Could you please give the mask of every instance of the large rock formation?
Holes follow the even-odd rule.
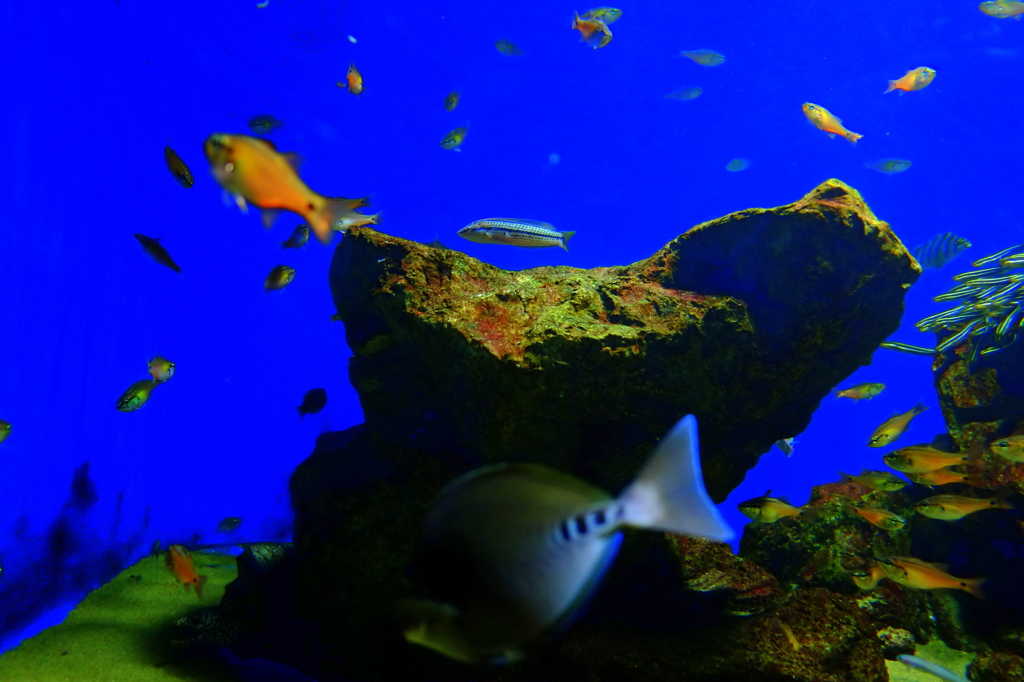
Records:
[[[592,268],[544,267],[518,272],[502,271],[456,251],[437,249],[365,229],[351,229],[336,251],[330,274],[333,297],[351,349],[350,378],[359,393],[368,428],[380,437],[426,449],[454,448],[481,462],[537,460],[577,473],[612,490],[628,482],[659,437],[685,413],[699,417],[706,487],[714,500],[723,500],[774,441],[802,432],[822,397],[858,367],[868,363],[879,342],[899,327],[905,292],[921,271],[886,224],[876,219],[854,190],[831,179],[794,204],[772,209],[749,209],[691,228],[648,259],[629,265]]]
[[[390,608],[414,590],[409,568],[426,510],[440,489],[455,476],[490,461],[536,461],[571,472],[615,492],[623,488],[667,428],[687,412],[699,418],[705,482],[713,498],[722,500],[774,441],[803,431],[818,403],[836,383],[870,359],[871,352],[900,324],[903,294],[921,272],[885,223],[877,221],[854,191],[834,179],[788,207],[746,210],[693,228],[641,263],[585,270],[561,267],[505,272],[456,251],[433,248],[366,229],[352,229],[337,248],[331,268],[332,293],[353,351],[349,372],[366,414],[366,424],[320,438],[315,454],[296,469],[291,487],[296,523],[294,571],[299,625],[277,626],[275,633],[297,635],[296,650],[320,641],[324,668],[348,679],[593,679],[657,679],[661,669],[687,680],[761,679],[884,680],[880,644],[849,597],[816,591],[780,616],[801,641],[807,632],[823,644],[801,648],[799,661],[782,664],[760,654],[729,664],[736,650],[752,649],[768,636],[778,648],[793,647],[768,614],[787,598],[773,576],[719,546],[650,533],[631,533],[592,606],[577,626],[522,665],[492,670],[469,668],[403,642]],[[694,629],[714,626],[714,636],[697,636]],[[747,617],[766,618],[770,633]]]

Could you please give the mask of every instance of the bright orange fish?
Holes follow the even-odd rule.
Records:
[[[888,89],[882,94],[886,94],[895,90],[899,90],[908,92],[922,89],[931,83],[936,74],[935,70],[927,67],[919,67],[907,72],[904,76],[897,80],[889,80]]]
[[[902,585],[916,589],[958,589],[979,598],[985,598],[980,588],[985,578],[968,579],[955,577],[947,573],[938,566],[911,557],[893,557],[878,560],[881,568],[888,578]]]
[[[353,62],[348,69],[346,78],[349,92],[355,95],[360,95],[364,88],[362,75]]]
[[[888,466],[896,470],[909,474],[921,474],[935,471],[948,467],[966,463],[970,460],[970,456],[957,453],[951,453],[938,450],[929,446],[917,445],[898,449],[884,456],[883,459]]]
[[[802,108],[805,115],[811,123],[834,138],[835,135],[841,135],[852,143],[855,143],[864,136],[848,130],[842,125],[842,121],[823,107],[810,103],[803,103]]]
[[[240,208],[245,211],[247,201],[264,210],[263,221],[269,227],[279,210],[287,210],[299,214],[323,243],[330,242],[332,225],[351,213],[349,206],[353,200],[325,197],[311,190],[300,178],[296,170],[298,158],[294,153],[279,153],[271,142],[265,139],[244,135],[218,134],[208,136],[204,144],[204,151],[214,176],[222,187],[235,196]]]
[[[612,34],[605,22],[598,18],[586,19],[581,19],[577,11],[571,28],[580,31],[581,35],[583,41],[590,45],[595,49],[606,46],[612,40]]]
[[[206,581],[205,576],[198,575],[195,570],[193,559],[187,549],[180,545],[171,545],[165,556],[165,564],[177,580],[184,584],[187,592],[190,585],[194,588],[198,598],[202,600],[202,588]]]
[[[907,475],[914,482],[923,485],[929,486],[944,485],[950,483],[968,482],[970,478],[969,474],[958,473],[950,465],[933,471]]]
[[[853,513],[859,515],[873,525],[884,530],[893,531],[902,529],[905,525],[905,520],[901,517],[894,513],[884,509],[867,507],[857,508],[848,500],[844,500],[844,507],[848,513]]]

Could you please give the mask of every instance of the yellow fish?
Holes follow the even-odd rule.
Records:
[[[4,420],[0,420],[0,443],[6,440],[10,434],[11,429],[12,427],[10,423]]]
[[[284,265],[278,265],[273,268],[265,280],[265,291],[284,289],[283,288],[293,281],[295,274],[295,269]]]
[[[958,589],[979,598],[984,598],[980,588],[985,579],[981,578],[972,579],[958,578],[947,573],[937,565],[928,563],[915,558],[904,557],[879,558],[878,564],[888,578],[902,585],[916,589]]]
[[[152,393],[157,384],[151,379],[145,379],[134,383],[120,396],[116,403],[116,410],[124,412],[136,411],[147,403]]]
[[[774,523],[785,517],[797,517],[806,515],[809,510],[802,510],[780,499],[769,497],[770,489],[764,496],[741,502],[738,506],[739,511],[754,521],[762,523]]]
[[[929,486],[944,485],[950,483],[965,483],[970,480],[970,476],[956,471],[951,465],[932,471],[907,475],[914,482],[923,485]]]
[[[948,521],[958,520],[969,514],[985,509],[1009,509],[1013,507],[1000,494],[993,498],[982,499],[953,495],[939,495],[923,499],[915,505],[915,510],[923,515],[934,519]]]
[[[279,153],[270,141],[250,136],[217,133],[208,137],[204,143],[204,153],[219,184],[234,196],[244,212],[247,201],[264,210],[263,223],[269,226],[279,210],[291,211],[301,216],[321,241],[327,243],[331,237],[331,226],[350,212],[345,200],[322,196],[309,188],[300,178],[296,170],[298,157],[291,153]]]
[[[887,90],[882,94],[886,94],[894,90],[904,91],[908,92],[922,89],[930,84],[934,78],[936,74],[935,70],[927,67],[918,67],[917,69],[909,70],[902,78],[895,80],[890,80]]]
[[[919,403],[910,410],[906,412],[892,417],[879,426],[872,435],[868,443],[868,447],[883,447],[893,442],[905,431],[913,417],[927,409],[923,403]]]
[[[699,64],[710,67],[720,65],[726,61],[724,55],[707,49],[697,49],[699,50],[681,51],[680,56],[686,57]]]
[[[577,30],[581,33],[581,40],[596,49],[606,46],[612,39],[612,33],[604,21],[597,18],[582,18],[576,13],[571,28]]]
[[[886,388],[885,384],[877,383],[862,383],[849,388],[837,391],[836,396],[840,398],[849,398],[856,402],[863,399],[865,400],[870,399],[880,394]]]
[[[803,112],[807,118],[814,126],[823,131],[833,138],[837,135],[841,135],[854,144],[864,136],[853,132],[845,128],[842,124],[842,120],[837,117],[823,107],[807,102],[802,105]]]
[[[604,23],[609,24],[613,23],[619,19],[622,15],[622,9],[607,7],[600,7],[589,10],[581,16],[581,19],[589,20],[590,19],[601,19]]]
[[[991,452],[1010,461],[1017,462],[1024,462],[1024,434],[1020,434],[997,440],[989,444],[989,448]]]
[[[842,476],[842,482],[851,481],[858,483],[874,490],[883,491],[894,491],[899,490],[906,486],[907,482],[889,472],[878,471],[874,471],[863,469],[860,475],[852,475],[841,472],[838,473]]]
[[[863,570],[852,573],[852,578],[855,585],[862,590],[873,590],[881,581],[887,577],[885,572],[877,563],[871,562]]]
[[[457,151],[461,151],[460,146],[464,140],[468,131],[467,127],[460,127],[451,131],[444,137],[440,143],[441,148]]]
[[[157,356],[148,362],[148,370],[153,379],[154,384],[164,383],[174,376],[175,370],[175,364],[161,356]]]
[[[989,16],[1000,18],[1013,18],[1019,21],[1024,13],[1024,3],[1013,0],[996,0],[983,2],[979,6],[979,10]]]
[[[906,521],[898,515],[885,509],[865,507],[859,508],[855,506],[848,500],[844,500],[844,507],[848,513],[856,514],[860,516],[876,527],[889,531],[901,530],[905,525]]]
[[[444,102],[444,106],[446,110],[450,112],[454,110],[457,106],[460,100],[460,92],[457,90],[451,92],[445,97]]]

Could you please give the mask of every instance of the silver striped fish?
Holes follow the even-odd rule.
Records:
[[[918,260],[924,270],[939,269],[954,259],[972,245],[969,241],[947,232],[937,235],[912,251],[913,256]]]
[[[488,218],[473,222],[458,231],[458,235],[472,242],[490,244],[503,244],[534,248],[558,246],[568,251],[566,244],[576,231],[558,231],[549,223],[532,220],[504,218]]]

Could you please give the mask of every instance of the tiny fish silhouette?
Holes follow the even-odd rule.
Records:
[[[317,388],[306,391],[301,404],[296,408],[301,418],[307,414],[314,414],[319,412],[326,406],[327,400],[327,395],[325,389],[321,388]]]

